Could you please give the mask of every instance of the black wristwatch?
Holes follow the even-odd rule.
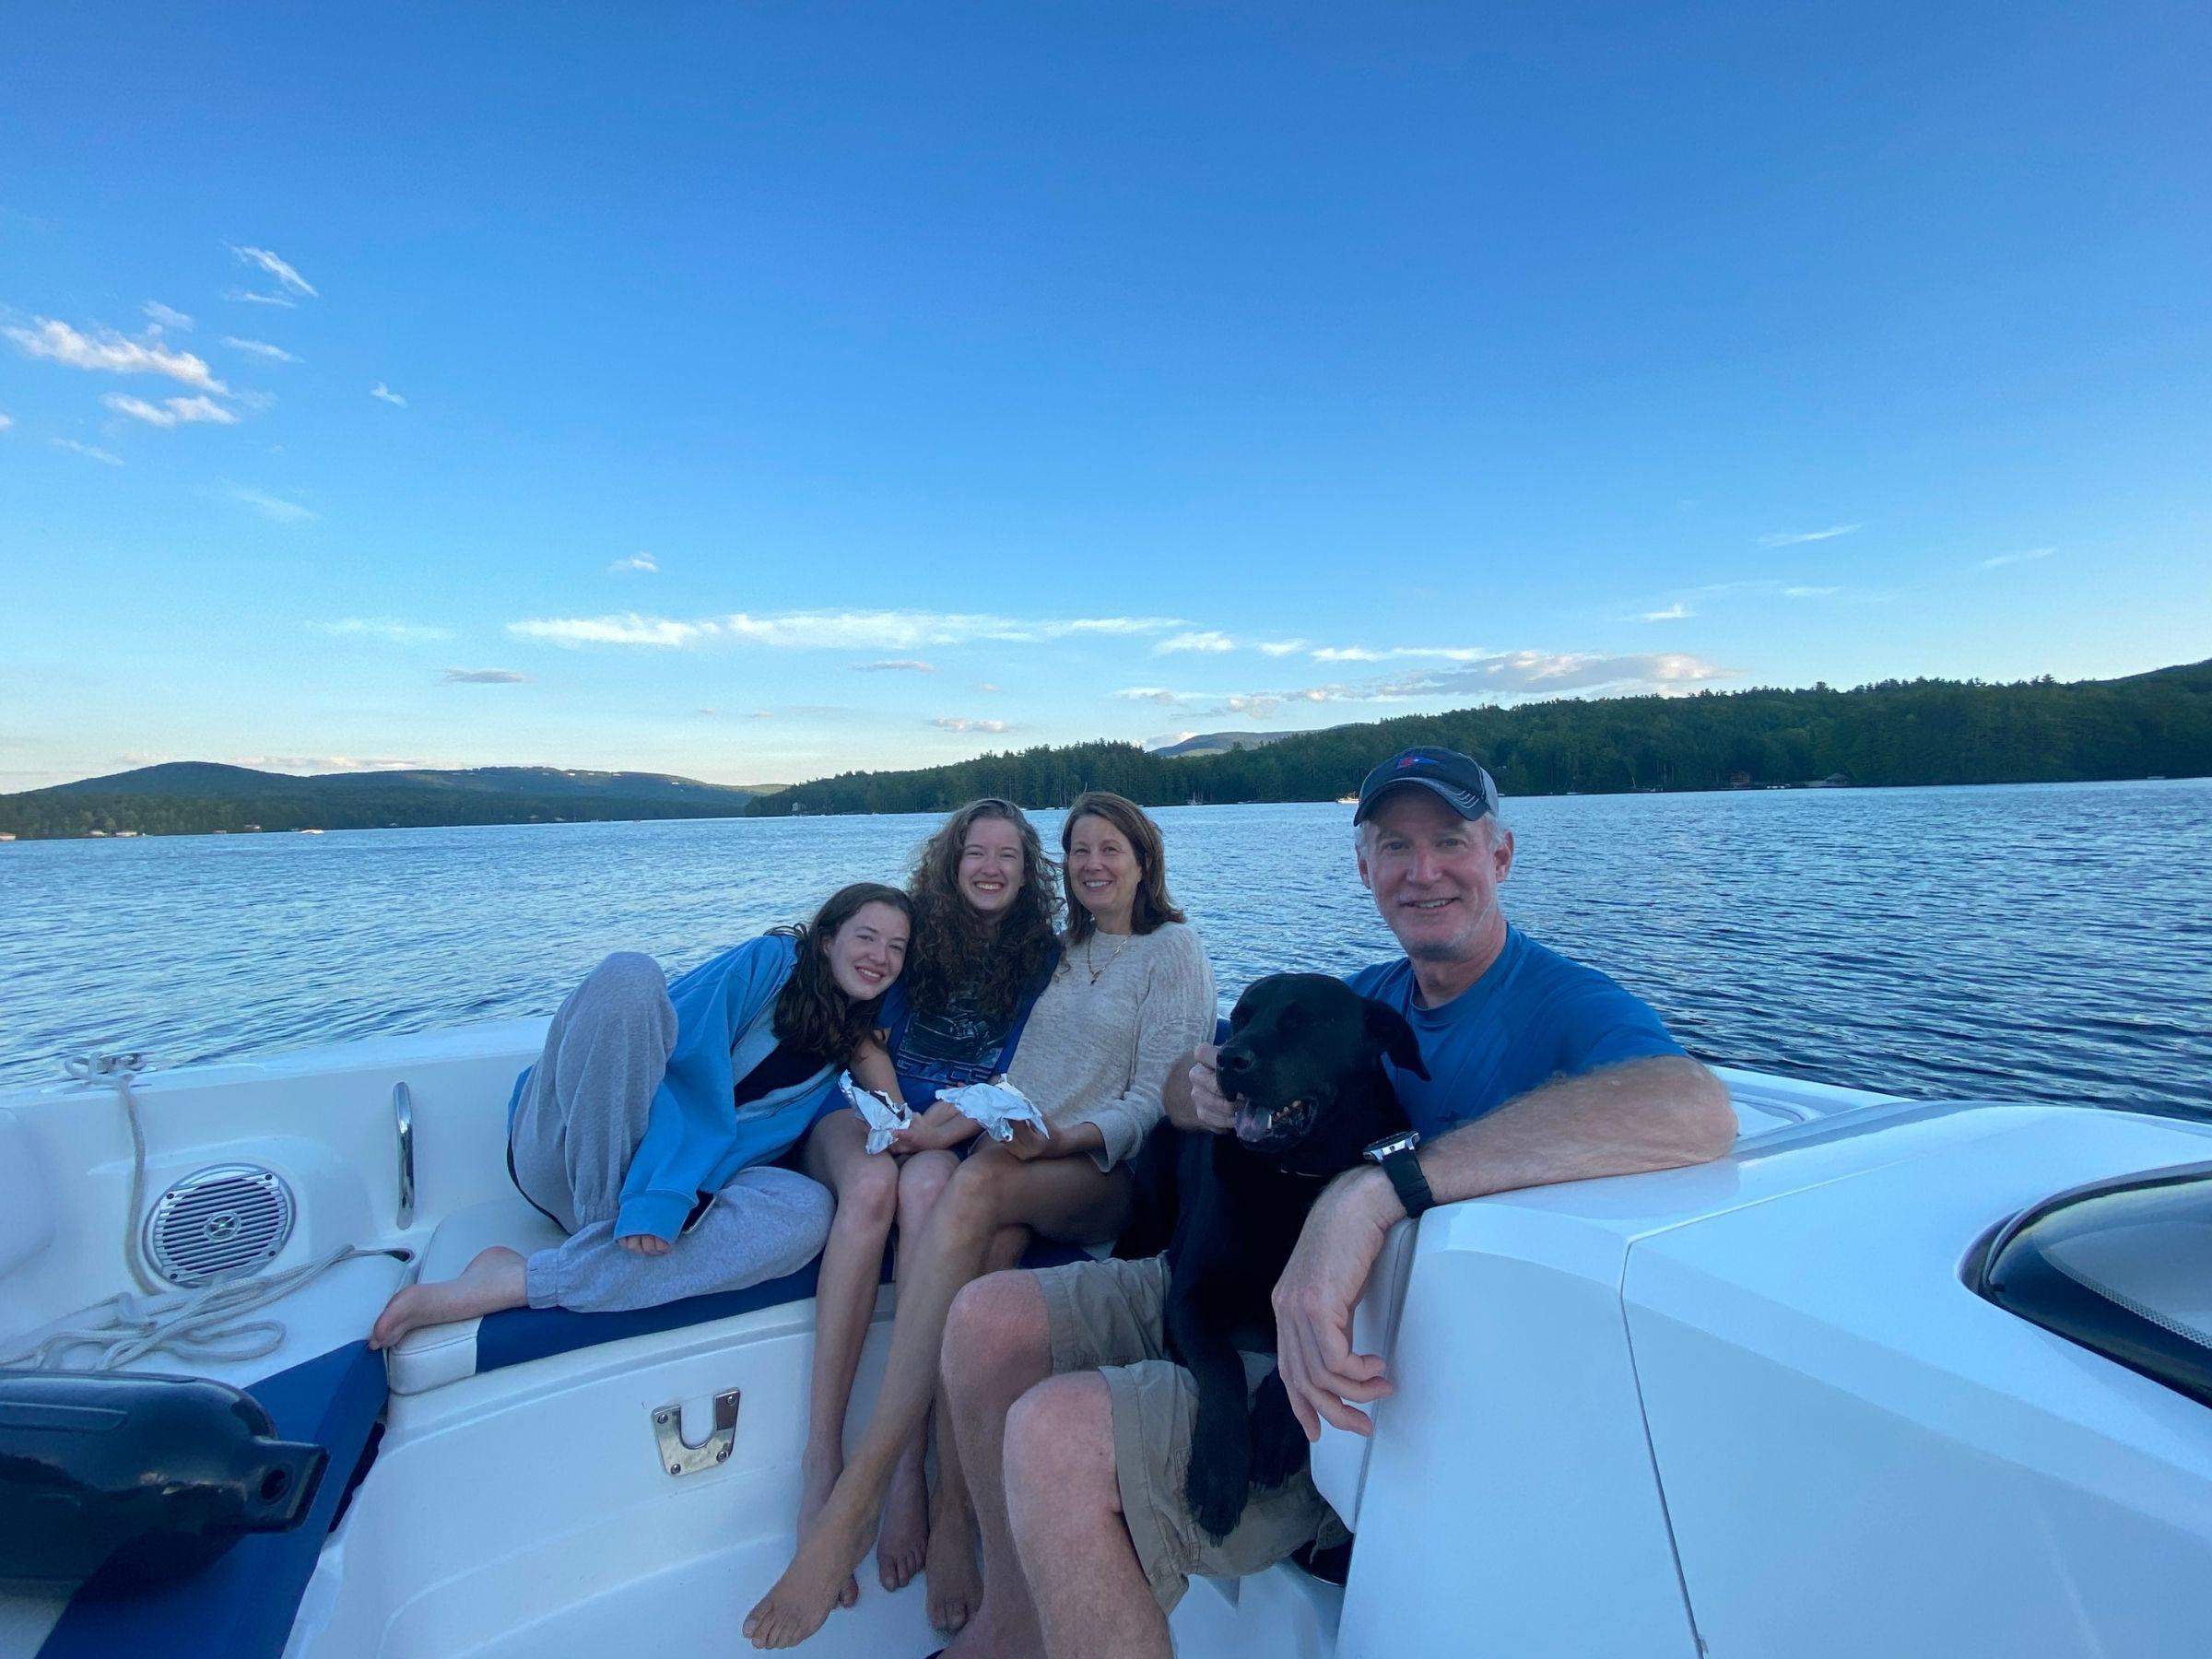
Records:
[[[1416,1218],[1435,1206],[1435,1200],[1418,1163],[1417,1150],[1421,1139],[1418,1132],[1409,1130],[1377,1140],[1364,1148],[1362,1157],[1381,1167],[1389,1178],[1408,1217]]]

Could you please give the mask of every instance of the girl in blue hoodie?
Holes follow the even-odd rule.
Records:
[[[669,984],[650,957],[620,952],[595,968],[555,1015],[538,1060],[518,1077],[510,1103],[509,1167],[519,1192],[570,1235],[562,1244],[527,1256],[500,1246],[482,1251],[456,1279],[403,1288],[375,1322],[371,1346],[387,1347],[414,1328],[524,1305],[611,1312],[740,1288],[798,1270],[823,1247],[833,1202],[821,1183],[772,1163],[801,1139],[848,1065],[879,1077],[890,1069],[873,1040],[882,1000],[903,969],[912,907],[900,890],[865,882],[840,889],[805,927],[778,929],[719,955]]]

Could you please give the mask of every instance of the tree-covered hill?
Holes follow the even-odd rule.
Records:
[[[1147,754],[1129,744],[1097,743],[1004,753],[918,771],[843,773],[756,800],[752,814],[942,811],[985,794],[1033,806],[1061,806],[1082,788],[1110,788],[1148,805],[1330,799],[1353,790],[1376,761],[1412,744],[1445,744],[1482,758],[1508,795],[1751,787],[1845,779],[1860,786],[2052,782],[2212,774],[2212,661],[2111,681],[1988,683],[1936,680],[1888,681],[1854,688],[1755,689],[1680,697],[1556,700],[1401,718],[1289,736],[1259,748],[1183,757]]]
[[[0,798],[0,830],[28,839],[123,833],[160,834],[288,830],[740,816],[758,791],[659,774],[585,771],[530,767],[363,772],[302,777],[207,762],[173,762]]]

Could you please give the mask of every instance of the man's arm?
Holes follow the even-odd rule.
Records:
[[[1735,1119],[1724,1085],[1704,1065],[1685,1056],[1662,1056],[1632,1061],[1541,1087],[1421,1147],[1417,1157],[1438,1204],[1523,1188],[1692,1165],[1723,1156],[1735,1141]],[[1292,1407],[1310,1439],[1317,1439],[1321,1420],[1365,1435],[1372,1421],[1351,1402],[1368,1403],[1391,1392],[1381,1359],[1350,1351],[1351,1313],[1391,1227],[1406,1213],[1384,1172],[1368,1166],[1335,1179],[1315,1204],[1273,1297],[1278,1329],[1278,1364]]]

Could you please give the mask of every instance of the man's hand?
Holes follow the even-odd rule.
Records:
[[[1212,1043],[1200,1043],[1188,1056],[1189,1064],[1179,1077],[1172,1072],[1162,1095],[1168,1116],[1178,1129],[1208,1133],[1228,1133],[1234,1129],[1235,1106],[1219,1089],[1216,1064],[1219,1050]]]
[[[1393,1392],[1380,1357],[1351,1352],[1351,1315],[1394,1222],[1404,1213],[1387,1179],[1377,1170],[1362,1170],[1332,1182],[1313,1206],[1271,1299],[1277,1323],[1277,1364],[1290,1407],[1309,1441],[1318,1441],[1321,1421],[1363,1435],[1372,1434],[1371,1418],[1348,1402],[1370,1403]]]
[[[615,1240],[618,1246],[635,1254],[646,1256],[664,1256],[671,1250],[671,1242],[653,1235],[625,1235]]]

